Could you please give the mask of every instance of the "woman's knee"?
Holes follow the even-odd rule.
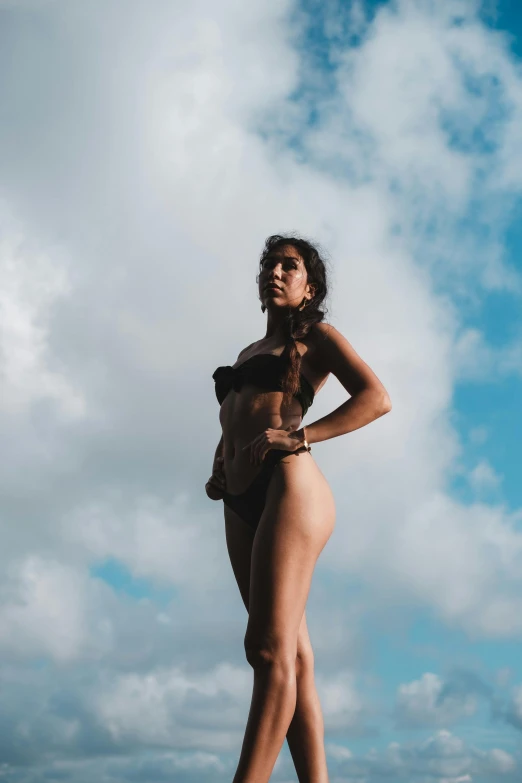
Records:
[[[298,642],[297,646],[283,643],[269,643],[257,642],[245,636],[244,646],[247,662],[254,668],[270,666],[278,668],[296,677],[304,677],[313,675],[314,667],[314,654],[310,644],[302,644]]]
[[[314,670],[314,657],[313,650],[310,644],[299,644],[298,642],[296,660],[296,677],[303,678],[313,676]]]
[[[284,641],[273,641],[255,640],[245,636],[244,646],[247,661],[254,669],[259,668],[277,668],[285,676],[296,677],[296,663],[297,657],[294,646]]]

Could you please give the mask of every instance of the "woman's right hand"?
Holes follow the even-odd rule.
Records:
[[[225,474],[223,470],[223,457],[217,457],[212,475],[205,485],[205,490],[208,497],[213,500],[222,500],[226,486],[226,481]]]

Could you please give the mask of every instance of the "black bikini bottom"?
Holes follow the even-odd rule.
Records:
[[[223,502],[243,519],[255,531],[265,506],[267,492],[274,468],[283,457],[302,452],[308,450],[303,446],[294,451],[275,449],[270,449],[265,456],[261,468],[245,491],[239,494],[232,494],[225,491],[223,497]]]

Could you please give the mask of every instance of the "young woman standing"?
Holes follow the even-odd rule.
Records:
[[[254,671],[253,695],[240,757],[233,783],[267,783],[286,736],[300,783],[328,783],[322,713],[314,681],[313,652],[306,624],[305,607],[316,561],[334,529],[335,505],[330,487],[311,455],[310,445],[359,429],[391,410],[390,399],[382,383],[339,331],[325,322],[321,306],[327,294],[326,267],[317,249],[303,238],[277,235],[268,238],[261,256],[258,283],[263,312],[267,312],[266,336],[242,350],[233,366],[219,366],[213,375],[223,433],[215,454],[212,476],[206,484],[207,495],[214,500],[223,499],[227,545],[232,567],[249,617],[244,641],[247,659]],[[336,409],[304,428],[300,422],[331,372],[351,396]]]

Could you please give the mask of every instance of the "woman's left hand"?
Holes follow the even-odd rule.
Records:
[[[293,452],[302,445],[299,439],[288,434],[298,429],[291,425],[284,430],[272,429],[268,428],[247,445],[243,447],[243,450],[250,449],[250,461],[254,464],[261,464],[267,452],[271,449],[281,449]]]

